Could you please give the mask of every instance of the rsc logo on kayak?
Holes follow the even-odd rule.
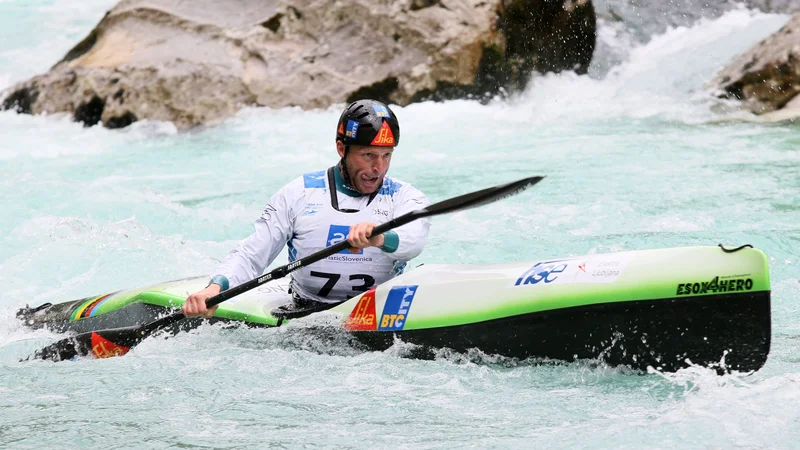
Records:
[[[346,240],[350,230],[350,226],[342,225],[330,225],[329,231],[325,246],[330,247],[339,243]],[[344,254],[351,254],[349,250],[347,249],[338,252]],[[360,250],[354,254],[362,254],[364,253],[363,249],[358,249]]]
[[[522,274],[516,281],[514,286],[536,285],[542,282],[546,284],[550,283],[558,279],[559,274],[563,273],[567,269],[569,260],[556,260],[537,263]]]

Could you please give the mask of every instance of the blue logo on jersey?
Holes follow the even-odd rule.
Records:
[[[417,289],[419,285],[412,285],[410,286],[394,286],[390,291],[387,297],[378,329],[380,330],[395,331],[403,330],[413,300]]]
[[[357,134],[359,123],[357,122],[352,120],[348,120],[348,123],[347,123],[345,135],[348,137],[355,138]]]
[[[381,188],[378,195],[384,195],[393,196],[403,185],[387,177],[385,177]]]
[[[350,230],[350,226],[336,225],[330,225],[328,237],[326,243],[326,247],[330,247],[339,243],[346,240]],[[350,254],[350,250],[346,249],[338,253]],[[363,254],[364,249],[360,249],[356,254]]]
[[[379,117],[383,117],[387,118],[391,116],[387,108],[381,105],[373,105],[373,108],[378,118]]]
[[[325,175],[323,171],[316,172],[303,175],[304,183],[304,188],[325,188]]]

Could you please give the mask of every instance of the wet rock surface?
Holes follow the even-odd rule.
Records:
[[[3,93],[3,108],[31,114],[66,113],[89,126],[100,123],[113,129],[144,119],[171,121],[181,128],[214,123],[234,115],[243,106],[322,108],[365,96],[402,105],[417,101],[462,98],[487,98],[523,89],[533,73],[569,70],[586,73],[595,45],[595,15],[590,0],[406,0],[402,1],[272,0],[236,0],[220,3],[209,0],[123,0],[108,12],[92,32],[48,72],[20,83]]]

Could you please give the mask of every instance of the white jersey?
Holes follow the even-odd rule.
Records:
[[[360,222],[384,223],[408,212],[428,206],[429,202],[421,192],[405,182],[387,177],[378,193],[372,196],[352,196],[336,189],[341,181],[337,166],[328,170],[304,175],[287,184],[272,197],[255,225],[255,231],[225,258],[214,271],[213,278],[224,276],[231,288],[258,277],[276,257],[284,245],[288,245],[288,262],[294,261],[345,240],[351,226]],[[429,219],[419,219],[385,234],[385,246],[365,248],[354,254],[347,250],[292,272],[292,288],[301,298],[323,302],[339,302],[372,288],[402,272],[406,262],[419,255],[425,243],[430,225]]]

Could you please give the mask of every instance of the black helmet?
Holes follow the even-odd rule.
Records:
[[[336,141],[341,140],[344,145],[374,146],[393,147],[399,143],[399,125],[396,115],[386,104],[374,100],[366,99],[353,102],[345,109],[340,118],[337,127]]]

